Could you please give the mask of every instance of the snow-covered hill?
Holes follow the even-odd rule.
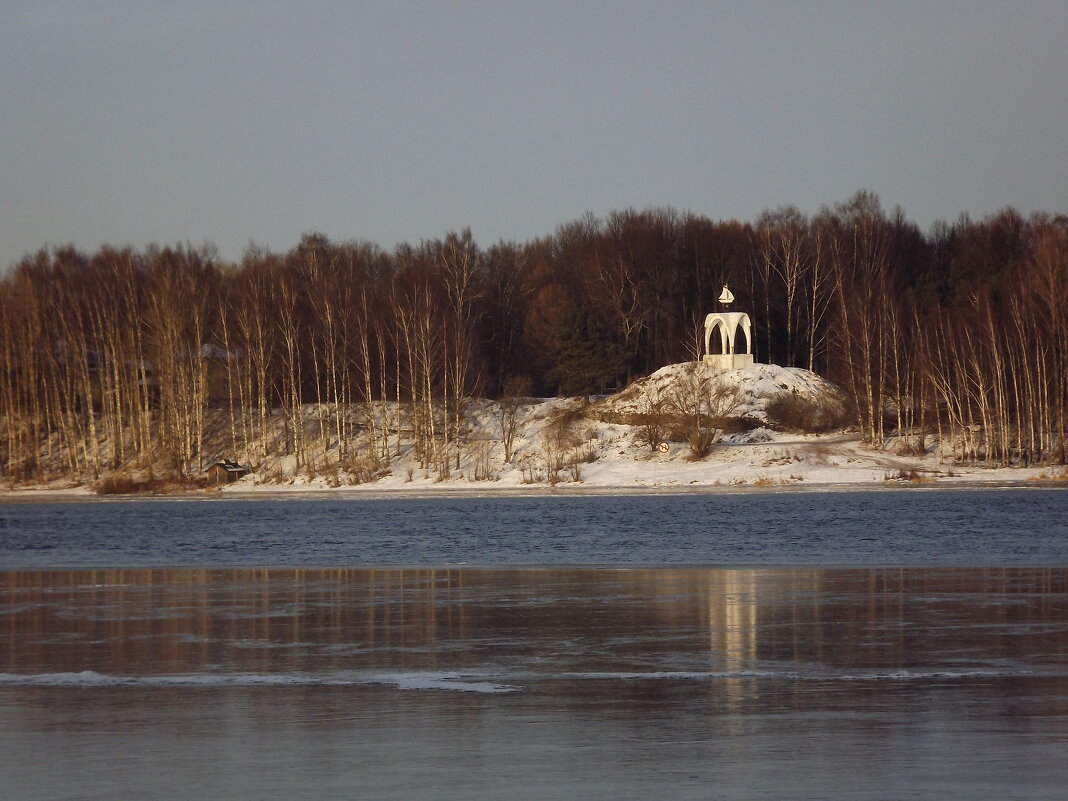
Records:
[[[738,417],[745,417],[767,424],[767,403],[787,392],[815,405],[841,406],[845,400],[839,388],[815,373],[801,368],[784,367],[771,364],[755,364],[749,367],[727,371],[719,371],[701,362],[686,362],[664,366],[646,378],[639,379],[621,392],[604,400],[599,407],[605,412],[625,415],[645,412],[650,400],[668,398],[677,387],[691,378],[719,383],[738,392],[739,404],[732,414]]]

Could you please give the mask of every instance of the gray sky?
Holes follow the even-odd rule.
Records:
[[[0,268],[44,245],[215,243],[225,258],[236,259],[251,241],[283,251],[312,229],[336,239],[370,239],[387,248],[470,226],[479,244],[531,239],[587,212],[665,204],[718,219],[754,219],[763,209],[793,203],[809,214],[867,188],[923,226],[967,212],[978,218],[1012,204],[1021,211],[1068,212],[1068,2],[559,2],[359,2],[4,0],[0,4]]]

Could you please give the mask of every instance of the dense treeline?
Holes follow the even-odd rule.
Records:
[[[208,247],[103,248],[88,255],[67,246],[25,257],[0,280],[0,478],[38,480],[59,467],[69,475],[94,476],[122,466],[152,464],[183,473],[200,469],[210,427],[223,425],[233,455],[253,463],[273,447],[295,455],[298,466],[319,446],[384,459],[407,442],[421,461],[444,475],[459,460],[465,399],[473,395],[578,394],[608,390],[666,364],[696,358],[704,318],[725,282],[753,319],[756,360],[806,367],[839,382],[855,400],[857,422],[866,441],[880,447],[888,435],[938,434],[955,444],[957,458],[999,464],[1065,460],[1068,350],[1068,218],[1020,215],[1011,209],[977,223],[965,218],[925,234],[899,213],[887,215],[873,194],[862,193],[809,219],[792,207],[767,212],[752,223],[719,222],[666,209],[615,212],[602,220],[586,215],[538,241],[479,247],[467,231],[387,252],[368,242],[335,242],[310,234],[286,254],[251,247],[238,264],[223,263]],[[264,436],[281,417],[285,441],[275,444]]]

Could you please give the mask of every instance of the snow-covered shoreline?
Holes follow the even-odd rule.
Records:
[[[23,500],[81,500],[100,497],[243,498],[375,498],[713,493],[717,492],[840,491],[909,487],[974,488],[1022,487],[1068,487],[1068,472],[1062,467],[985,467],[953,465],[939,447],[924,438],[924,453],[903,452],[892,443],[880,450],[864,446],[857,433],[797,434],[768,428],[767,402],[781,393],[833,403],[834,387],[809,371],[761,364],[720,375],[737,388],[740,402],[734,414],[747,418],[754,427],[721,437],[705,458],[694,459],[686,442],[671,439],[652,448],[637,426],[615,421],[641,414],[650,397],[668,392],[672,384],[704,368],[692,363],[669,366],[589,409],[576,399],[549,399],[523,404],[510,458],[506,460],[498,426],[499,406],[492,401],[472,401],[467,413],[467,439],[460,466],[450,465],[449,475],[419,466],[410,450],[379,466],[373,480],[357,482],[335,463],[333,469],[299,470],[293,457],[279,457],[235,483],[206,490],[163,495],[97,496],[88,485],[61,484],[0,490],[0,502]],[[569,422],[564,443],[559,434],[564,416]]]
[[[478,497],[522,497],[591,495],[757,493],[780,492],[844,492],[861,490],[934,489],[1068,488],[1065,474],[1047,467],[984,468],[940,465],[937,456],[905,457],[864,449],[856,437],[810,436],[755,444],[719,445],[707,459],[697,462],[651,455],[642,460],[620,457],[581,465],[581,480],[526,484],[517,470],[485,482],[458,477],[446,481],[390,474],[369,483],[331,487],[324,478],[291,477],[282,483],[259,482],[253,476],[233,484],[207,490],[156,495],[97,495],[87,486],[29,487],[0,491],[0,502],[146,498],[247,500],[290,498],[364,499]]]

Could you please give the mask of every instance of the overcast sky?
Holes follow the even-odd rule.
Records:
[[[665,205],[719,219],[753,220],[764,209],[793,203],[809,214],[867,188],[923,226],[968,212],[977,219],[1012,204],[1021,211],[1068,212],[1068,1],[1047,2],[542,2],[360,2],[4,0],[0,4],[0,268],[44,245],[215,243],[224,258],[237,259],[250,241],[284,251],[313,229],[335,239],[369,239],[387,248],[470,226],[479,244],[538,237],[585,213]]]

